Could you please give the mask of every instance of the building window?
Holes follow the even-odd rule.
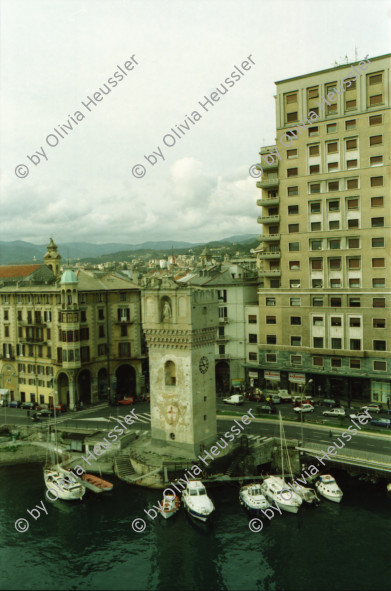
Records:
[[[351,110],[356,108],[356,99],[351,99],[353,100],[347,100],[346,103],[346,110]]]
[[[276,298],[272,297],[266,297],[266,306],[275,306],[276,304]]]
[[[349,238],[348,241],[348,248],[352,249],[355,248],[359,248],[360,246],[360,239],[358,238]]]
[[[300,268],[300,261],[289,261],[289,269],[292,270],[299,270]]]
[[[288,159],[297,157],[298,155],[298,150],[296,149],[289,149],[291,150],[287,150],[287,157]]]
[[[361,360],[357,359],[350,359],[350,365],[349,363],[350,369],[361,369]]]
[[[359,202],[358,198],[350,198],[352,199],[347,199],[347,209],[350,210],[357,210],[359,207]]]
[[[371,177],[370,179],[370,183],[371,187],[379,186],[383,186],[383,176],[380,176],[376,177]]]
[[[299,232],[299,224],[288,224],[288,232],[291,233],[295,233]]]
[[[323,358],[319,356],[314,356],[312,359],[313,366],[323,367]]]
[[[321,213],[321,203],[319,202],[311,202],[310,205],[310,210],[311,214]]]
[[[227,290],[223,289],[225,290],[218,290],[217,294],[218,296],[218,301],[226,303],[227,301]]]
[[[348,229],[354,229],[359,227],[359,219],[349,219],[348,222]]]
[[[225,355],[225,345],[220,345],[218,346],[219,354],[220,355]]]
[[[298,174],[298,168],[291,168],[287,169],[287,177],[297,176]]]
[[[341,282],[341,278],[333,278],[335,279],[330,279],[330,287],[334,289],[335,288],[341,288],[342,286]]]
[[[291,336],[291,346],[301,346],[301,336]]]
[[[361,350],[361,340],[359,339],[350,339],[350,350]]]
[[[381,268],[385,267],[385,259],[383,258],[372,258],[372,268]]]
[[[276,335],[266,335],[266,343],[270,345],[274,345],[277,344],[277,339]]]
[[[341,269],[341,259],[339,258],[330,258],[329,261],[329,265],[330,269],[339,270]]]
[[[386,286],[385,283],[385,278],[373,278],[372,281],[372,287],[375,288],[383,288]]]
[[[291,355],[291,365],[301,365],[302,363],[302,356],[300,355]]]
[[[323,297],[313,297],[312,299],[312,303],[313,307],[323,307]]]
[[[293,279],[291,280],[290,281],[290,288],[296,289],[301,287],[301,280],[299,279]]]
[[[103,325],[99,325],[99,338],[103,338],[105,336],[105,332],[104,327]]]
[[[257,334],[253,333],[250,333],[249,336],[249,343],[257,343]]]
[[[98,347],[98,356],[104,356],[106,353],[106,344],[99,344]]]
[[[335,123],[331,123],[333,124],[327,124],[327,133],[335,133],[337,130],[337,124]]]
[[[374,217],[376,218],[371,218],[371,226],[374,227],[384,227],[384,217]]]
[[[381,125],[382,123],[382,115],[375,115],[369,117],[369,125],[372,126],[377,125]]]
[[[329,154],[333,153],[337,153],[338,151],[338,142],[329,142],[325,145],[327,145],[327,153]]]
[[[286,99],[286,103],[288,104],[291,103],[296,103],[297,101],[297,92],[288,94],[285,95]]]
[[[386,351],[386,341],[384,340],[374,340],[373,343],[373,350],[378,351]]]
[[[349,258],[348,261],[348,268],[351,269],[360,269],[361,263],[361,259],[359,258]]]
[[[332,181],[328,182],[328,191],[338,191],[339,189],[339,181]]]
[[[347,160],[346,164],[347,168],[348,169],[357,168],[358,166],[358,160],[356,159],[350,159],[352,160]]]
[[[321,250],[322,248],[322,240],[313,240],[311,241],[310,242],[311,246],[311,250]]]
[[[120,336],[122,337],[126,337],[128,334],[128,328],[126,324],[121,324],[120,327]]]
[[[320,148],[318,143],[317,145],[315,145],[309,146],[309,156],[318,156],[320,153]]]
[[[340,243],[341,243],[340,239],[333,239],[329,241],[329,248],[332,249],[340,249]]]
[[[318,126],[308,127],[308,135],[311,137],[315,136],[319,134],[319,130]]]
[[[324,340],[323,337],[313,337],[313,347],[316,348],[323,348],[323,344]]]
[[[331,212],[336,212],[340,210],[340,204],[339,200],[332,200],[328,201],[328,210]]]
[[[360,307],[361,305],[360,298],[354,297],[349,297],[349,307]]]
[[[331,326],[335,327],[336,326],[340,327],[341,325],[342,327],[342,318],[339,316],[335,317],[331,317],[330,322]]]
[[[301,306],[301,298],[293,297],[291,298],[290,299],[290,306]]]
[[[311,165],[309,168],[309,173],[312,174],[316,174],[320,173],[320,166],[318,165]]]
[[[299,206],[297,205],[289,205],[288,208],[288,214],[291,215],[298,214],[299,212]]]
[[[323,316],[314,316],[313,319],[313,325],[316,326],[323,326],[324,324],[324,320]]]
[[[298,195],[298,186],[290,186],[292,187],[288,187],[288,196],[294,196]]]
[[[270,363],[276,363],[277,361],[277,354],[273,353],[267,353],[266,356],[266,361]]]
[[[311,222],[310,228],[311,230],[311,232],[317,231],[321,231],[321,222]]]
[[[301,317],[295,316],[291,316],[290,319],[290,324],[293,325],[301,325]]]
[[[122,302],[126,301],[126,293],[124,292],[120,292],[119,296],[119,300]]]
[[[378,95],[374,95],[370,96],[370,102],[369,100],[370,106],[372,106],[384,103],[383,102],[383,95],[381,94],[376,94]]]
[[[357,189],[358,187],[358,179],[351,179],[347,180],[347,189],[349,190],[353,189]]]
[[[340,358],[331,358],[331,367],[334,368],[341,368],[342,366],[342,359]]]
[[[117,313],[117,318],[118,322],[129,322],[130,320],[130,312],[129,308],[118,308]]]
[[[330,172],[334,170],[336,171],[338,168],[338,162],[329,162],[328,165],[328,172]]]
[[[330,300],[330,306],[333,307],[341,307],[341,298],[339,297],[331,297]]]
[[[340,338],[332,338],[331,341],[331,348],[334,349],[341,349],[342,347],[342,339]]]
[[[271,324],[275,325],[276,323],[276,316],[266,316],[266,324]]]
[[[370,166],[375,166],[382,165],[383,163],[383,156],[373,156],[371,157],[370,158]]]
[[[310,194],[313,194],[320,193],[320,183],[311,183],[309,189],[310,187]]]
[[[373,248],[378,247],[384,247],[385,245],[385,241],[384,237],[379,237],[377,238],[372,238],[372,246]]]
[[[373,328],[385,328],[386,326],[386,321],[384,318],[378,319],[380,318],[374,318],[373,321]]]
[[[357,148],[357,139],[348,139],[350,140],[346,140],[346,149],[347,151],[352,150],[356,150]]]
[[[323,287],[323,283],[322,279],[312,279],[312,288],[318,289]]]
[[[385,298],[373,298],[372,302],[373,302],[372,306],[375,308],[384,308],[385,306]]]
[[[288,244],[288,248],[289,252],[295,252],[300,250],[300,243],[298,242],[289,242]]]
[[[257,316],[255,315],[248,315],[248,323],[251,324],[256,324],[257,322]]]
[[[252,361],[257,361],[257,353],[253,352],[249,352],[249,360]]]
[[[374,371],[386,371],[387,369],[387,362],[383,361],[374,361],[373,363],[373,367]]]
[[[120,342],[119,345],[119,356],[122,357],[130,357],[130,343],[126,342]]]

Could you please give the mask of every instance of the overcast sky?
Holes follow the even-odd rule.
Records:
[[[275,142],[274,81],[330,67],[348,57],[376,56],[390,52],[391,6],[389,0],[196,0],[1,0],[1,193],[0,240],[23,240],[45,244],[52,235],[56,242],[78,241],[139,243],[152,239],[200,241],[218,239],[234,234],[258,234],[256,199],[261,195],[247,169],[258,160],[259,146]],[[207,112],[198,104],[230,75],[250,54],[255,65]],[[137,64],[115,87],[89,110],[81,104],[100,89],[133,56]],[[145,166],[145,176],[137,179],[131,172],[136,164]],[[154,167],[144,157],[160,150],[165,160],[158,156]],[[162,140],[167,133],[177,142],[168,148]],[[43,150],[45,154],[34,158],[36,165],[27,158]],[[203,117],[197,121],[191,115],[195,110]],[[179,138],[172,134],[171,127],[177,131]],[[55,127],[63,137],[56,136]]]

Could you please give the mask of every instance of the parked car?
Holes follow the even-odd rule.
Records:
[[[22,402],[20,407],[23,409],[26,409],[31,410],[35,408],[36,404],[35,402]]]
[[[14,400],[9,402],[9,407],[14,408],[19,408],[21,406],[21,402],[19,401]]]
[[[335,400],[331,399],[325,399],[320,403],[323,405],[332,408],[336,408],[340,406],[340,405],[339,401],[338,404]]]
[[[281,399],[280,396],[276,395],[272,395],[271,398],[271,402],[274,404],[279,404],[281,403]]]
[[[363,411],[368,410],[369,413],[380,413],[382,409],[380,405],[375,403],[369,403],[369,404],[362,407],[361,410]]]
[[[300,406],[295,407],[293,410],[297,413],[313,412],[314,411],[314,407],[310,404],[309,403],[305,403]]]
[[[37,412],[37,416],[41,418],[46,417],[53,417],[54,415],[54,410],[46,409],[42,409],[41,411]]]
[[[226,404],[236,405],[240,405],[243,404],[244,400],[244,396],[240,394],[234,394],[229,397],[222,400]]]
[[[377,418],[379,419],[374,419],[370,421],[371,424],[375,426],[383,427],[387,428],[391,428],[391,419],[381,418]]]
[[[54,410],[54,409],[59,413],[68,411],[66,405],[62,404],[58,404],[54,406],[52,405],[50,409],[50,410]]]
[[[126,405],[133,404],[134,402],[134,398],[132,397],[125,397],[122,399],[118,400],[118,404],[121,405]]]
[[[322,414],[325,416],[329,416],[333,417],[336,416],[345,417],[346,415],[345,410],[342,408],[332,408],[330,409],[325,411],[324,410]]]
[[[276,394],[280,397],[280,401],[283,402],[290,402],[292,401],[292,397],[288,392],[288,390],[284,389],[279,389],[278,393]]]
[[[276,408],[270,405],[262,405],[257,408],[258,412],[264,414],[276,414],[277,412]]]

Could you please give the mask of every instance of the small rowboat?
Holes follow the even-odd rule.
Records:
[[[180,500],[178,496],[170,494],[164,496],[161,505],[162,509],[161,514],[164,519],[167,519],[173,515],[179,510],[180,504]]]
[[[114,485],[113,484],[98,477],[94,475],[86,473],[82,475],[82,479],[87,482],[98,490],[95,492],[108,492],[112,490]]]

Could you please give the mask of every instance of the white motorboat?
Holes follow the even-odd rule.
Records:
[[[301,497],[296,493],[290,489],[283,478],[275,476],[268,476],[263,482],[261,486],[261,490],[268,500],[275,503],[283,510],[293,513],[297,513],[302,503]]]
[[[391,483],[390,483],[388,484],[387,485],[387,492],[391,493]]]
[[[244,506],[249,512],[256,513],[269,507],[269,503],[266,498],[262,492],[260,484],[251,483],[241,487],[239,494],[239,498],[240,504]]]
[[[163,518],[167,519],[175,514],[179,510],[180,504],[180,500],[178,496],[174,494],[164,495],[161,505],[162,508],[160,512]]]
[[[189,515],[201,521],[206,522],[208,518],[215,509],[213,503],[206,493],[206,490],[203,484],[200,480],[192,480],[194,481],[189,481],[185,489],[182,494],[182,498],[185,508]]]
[[[289,488],[293,489],[296,494],[301,497],[304,502],[308,504],[314,505],[319,504],[320,500],[316,493],[316,491],[312,488],[304,487],[300,485],[296,485],[293,483],[289,483]]]
[[[341,490],[338,486],[334,478],[331,475],[327,474],[325,475],[321,475],[315,485],[318,492],[327,499],[331,501],[339,503],[342,499],[343,494]]]
[[[85,487],[79,483],[75,482],[71,474],[58,466],[48,466],[50,467],[45,467],[43,471],[45,484],[47,489],[57,494],[58,498],[64,500],[81,500],[86,491]]]

